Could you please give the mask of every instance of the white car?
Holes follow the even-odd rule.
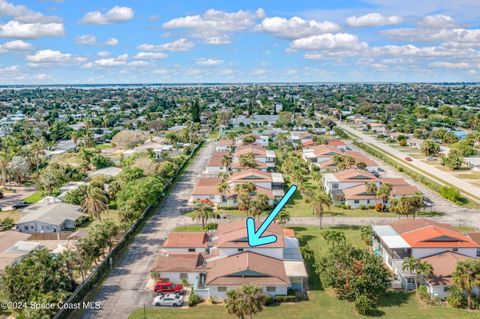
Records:
[[[167,294],[165,295],[160,295],[155,297],[153,301],[153,306],[168,306],[179,307],[183,305],[184,297],[185,296],[174,294]]]

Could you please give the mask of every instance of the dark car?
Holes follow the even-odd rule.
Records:
[[[158,294],[162,294],[173,293],[179,295],[184,293],[183,285],[179,284],[174,284],[170,282],[157,282],[154,287],[154,292]]]
[[[24,201],[19,201],[15,202],[12,206],[14,209],[18,209],[23,208],[29,205],[30,204]]]

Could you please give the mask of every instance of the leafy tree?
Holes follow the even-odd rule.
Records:
[[[0,231],[6,231],[12,229],[15,224],[13,218],[7,217],[0,220]]]
[[[281,224],[285,224],[289,222],[291,217],[290,218],[290,214],[286,211],[285,210],[281,210],[277,217],[278,219],[278,223]]]
[[[425,155],[426,156],[437,156],[440,152],[440,145],[431,140],[425,140],[422,144],[422,151]]]
[[[239,160],[240,166],[244,168],[255,168],[257,165],[255,158],[255,155],[252,153],[248,153],[240,155]]]
[[[462,155],[461,151],[458,149],[450,149],[450,150],[447,156],[442,156],[441,161],[442,165],[446,166],[451,169],[454,170],[460,168],[464,163],[464,158]]]
[[[80,185],[79,187],[68,192],[65,196],[64,202],[72,204],[75,205],[81,205],[85,199],[87,194],[87,185]]]
[[[267,195],[262,193],[258,193],[251,199],[251,203],[249,212],[251,216],[257,217],[257,219],[259,219],[261,215],[268,207],[268,200],[269,200]]]
[[[92,163],[95,167],[96,169],[100,169],[108,167],[114,166],[114,164],[110,158],[102,156],[103,155],[97,154],[92,157]]]
[[[355,166],[356,162],[355,158],[349,155],[335,154],[332,158],[337,170],[345,170],[351,168]]]
[[[365,225],[367,226],[363,226],[360,228],[361,238],[365,245],[370,245],[373,233],[373,229],[371,225]]]
[[[322,191],[311,191],[306,194],[306,202],[310,204],[312,211],[314,215],[319,217],[320,227],[321,229],[322,227],[322,220],[325,210],[324,206],[325,208],[326,206],[329,210],[332,203],[332,201],[328,194]]]

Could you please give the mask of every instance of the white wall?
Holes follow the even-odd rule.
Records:
[[[444,252],[449,251],[453,251],[452,248],[413,248],[412,251],[412,256],[417,259],[420,258],[426,257]],[[476,258],[476,253],[477,249],[475,248],[459,248],[457,252],[460,254]]]
[[[160,274],[160,278],[170,280],[172,283],[177,284],[182,284],[182,280],[180,278],[180,272],[161,272]],[[189,272],[188,274],[187,272],[188,278],[188,282],[190,286],[194,285],[196,280],[199,276],[199,273],[193,272]]]
[[[264,293],[272,296],[281,295],[287,295],[287,290],[288,290],[287,286],[278,287],[277,285],[275,292],[268,292],[266,291],[266,287],[260,287]],[[226,292],[219,292],[218,289],[219,286],[208,286],[210,289],[210,295],[215,298],[218,299],[226,299],[227,297]],[[227,291],[231,290],[235,290],[239,288],[238,286],[227,286]]]
[[[225,172],[227,171],[226,167],[216,166],[206,166],[206,171],[204,171],[208,174],[217,174],[221,172]]]

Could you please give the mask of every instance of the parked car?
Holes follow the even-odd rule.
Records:
[[[13,210],[14,209],[18,209],[23,208],[29,205],[30,204],[24,201],[18,201],[16,202],[12,205]]]
[[[179,295],[184,293],[183,285],[179,284],[174,284],[170,282],[162,282],[160,281],[155,284],[154,288],[154,292],[158,294],[167,294],[171,293]]]
[[[167,295],[156,296],[153,300],[153,305],[156,306],[164,306],[175,307],[179,307],[183,306],[183,296],[175,294],[165,294]]]
[[[405,160],[408,161],[412,161],[412,158],[410,157],[405,157]]]

